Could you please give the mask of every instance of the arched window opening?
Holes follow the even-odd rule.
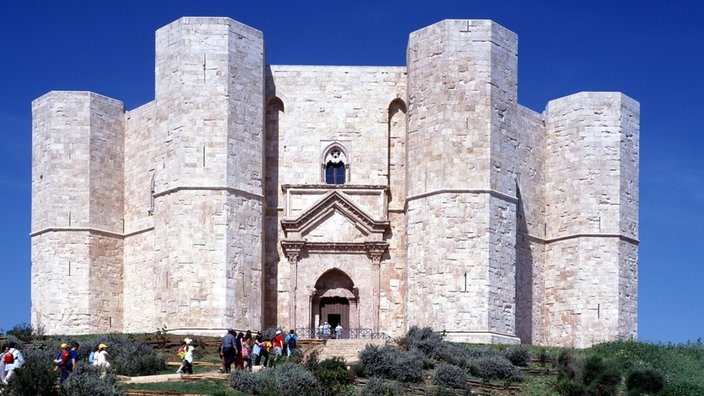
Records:
[[[325,171],[326,184],[345,184],[345,164],[342,160],[343,156],[339,149],[334,149],[329,153],[330,160],[327,161]]]
[[[349,162],[348,157],[343,148],[337,145],[331,145],[326,151],[323,157],[322,165],[323,169],[323,180],[326,184],[335,185],[341,185],[347,183],[349,178],[348,172],[349,170]]]

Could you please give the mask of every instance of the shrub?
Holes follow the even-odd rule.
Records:
[[[79,358],[84,359],[95,346],[101,343],[108,345],[110,355],[113,357],[112,368],[116,374],[130,376],[153,375],[166,368],[165,360],[163,356],[157,353],[149,346],[140,342],[134,341],[125,335],[111,334],[109,335],[95,337],[84,342],[79,348]]]
[[[587,393],[584,387],[581,383],[566,378],[562,378],[557,381],[554,386],[555,390],[562,396],[583,396]]]
[[[360,396],[399,396],[403,394],[399,385],[399,384],[393,381],[388,381],[381,378],[375,377],[369,378],[369,380],[361,390]]]
[[[17,338],[17,340],[21,341],[24,343],[31,343],[35,335],[37,335],[41,332],[35,332],[31,325],[27,323],[22,323],[17,325],[16,325],[11,329],[6,332],[7,336],[11,335]]]
[[[442,355],[445,346],[442,335],[435,332],[429,327],[419,328],[416,326],[412,326],[409,330],[402,344],[407,344],[407,349],[410,350],[416,349],[426,356],[430,358],[436,359]]]
[[[309,395],[313,396],[319,394],[316,380],[313,374],[300,365],[288,362],[284,362],[271,369],[267,369],[259,373],[260,394],[267,395],[294,396]]]
[[[622,379],[619,371],[615,365],[607,363],[601,358],[597,356],[591,356],[586,359],[582,368],[582,382],[586,387],[588,393],[595,395],[612,395],[616,394],[616,388]]]
[[[233,370],[230,374],[228,380],[230,387],[243,392],[253,394],[260,394],[260,389],[259,378],[257,374],[244,370]]]
[[[32,395],[44,395],[49,396],[58,395],[58,390],[54,387],[61,373],[53,371],[53,353],[48,351],[27,349],[22,351],[25,361],[25,366],[15,370],[14,376],[10,381],[6,388],[5,395],[17,396]]]
[[[97,367],[92,366],[85,362],[78,362],[75,369],[61,387],[61,396],[92,396],[96,395],[107,396],[124,396],[126,394],[118,385],[116,376],[109,373],[105,374]]]
[[[352,371],[356,377],[366,378],[368,375],[366,371],[366,369],[363,363],[359,362],[352,365],[351,368]]]
[[[655,370],[648,368],[636,369],[628,373],[626,380],[626,385],[629,396],[639,396],[643,394],[654,394],[660,391],[664,386],[664,380],[662,374]]]
[[[542,347],[539,351],[537,358],[538,361],[541,366],[545,366],[552,361],[551,357],[549,356],[546,348]]]
[[[436,385],[459,389],[463,389],[467,387],[467,372],[460,367],[453,365],[443,363],[438,366],[433,373],[432,382]]]
[[[489,380],[504,380],[523,381],[523,374],[521,370],[512,365],[510,361],[502,356],[490,356],[482,357],[472,360],[470,364],[470,372],[474,375]]]
[[[564,379],[571,380],[575,380],[577,377],[581,369],[582,363],[581,359],[576,356],[574,351],[570,349],[564,349],[559,355],[557,361],[558,380]]]
[[[303,361],[303,366],[309,371],[313,373],[317,370],[319,364],[319,360],[320,350],[316,350],[306,355],[304,360]]]
[[[346,363],[344,359],[339,357],[334,357],[320,362],[317,368],[313,373],[317,380],[321,396],[338,396],[347,393],[347,387],[352,381],[352,379],[346,368]]]
[[[421,382],[423,373],[423,361],[418,352],[407,351],[403,351],[387,346],[380,347],[375,345],[368,345],[360,354],[360,361],[364,366],[366,374],[373,377],[379,377],[387,379],[392,379],[404,382]]]
[[[516,346],[511,346],[507,348],[503,351],[503,355],[514,365],[523,367],[527,366],[531,359],[531,354],[529,350],[526,346],[522,345]]]

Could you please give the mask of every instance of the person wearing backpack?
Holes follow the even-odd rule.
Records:
[[[184,338],[184,344],[179,350],[179,356],[182,360],[182,364],[177,373],[182,373],[193,374],[193,352],[195,347],[191,345],[193,341],[189,338]]]
[[[285,342],[287,346],[287,353],[288,357],[295,356],[297,352],[296,350],[298,338],[296,334],[295,333],[294,329],[291,329],[289,333],[286,337]]]
[[[61,349],[53,361],[54,365],[54,371],[61,370],[61,374],[59,379],[59,383],[63,383],[67,378],[70,372],[69,367],[71,356],[68,344],[62,343],[60,347]]]
[[[15,348],[16,345],[15,342],[10,342],[8,351],[5,355],[3,359],[5,366],[5,383],[7,384],[14,374],[15,370],[24,366],[25,362],[23,356],[20,351]]]
[[[0,382],[4,383],[5,381],[5,367],[4,358],[7,353],[9,350],[9,346],[5,344],[4,344],[2,348],[2,352],[0,354]]]

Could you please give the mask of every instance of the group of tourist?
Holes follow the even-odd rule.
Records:
[[[231,328],[223,338],[220,350],[220,356],[223,361],[219,372],[226,373],[231,372],[233,363],[235,368],[241,370],[247,370],[251,371],[253,366],[273,367],[284,357],[296,356],[297,352],[296,349],[298,341],[298,337],[293,329],[284,337],[281,330],[277,330],[274,336],[265,340],[260,330],[253,336],[250,330],[238,333]]]
[[[318,334],[319,338],[325,339],[338,338],[336,339],[342,338],[343,328],[339,322],[336,327],[332,328],[332,326],[328,322],[324,322],[319,326]]]
[[[2,346],[2,353],[0,353],[0,380],[6,385],[11,380],[15,373],[15,370],[24,366],[25,362],[22,354],[16,347],[16,342],[9,342],[11,343]]]
[[[69,349],[68,343],[62,343],[60,347],[61,349],[54,359],[54,371],[61,371],[59,383],[63,383],[75,368],[78,360],[78,352],[79,344],[74,341]],[[108,352],[106,344],[100,343],[90,354],[88,360],[89,364],[99,367],[104,374],[111,365],[112,358]]]

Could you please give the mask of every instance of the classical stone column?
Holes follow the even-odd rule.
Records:
[[[289,322],[293,329],[297,327],[296,315],[297,305],[297,265],[300,253],[304,246],[305,242],[303,241],[283,241],[282,245],[290,265],[290,285]]]
[[[373,332],[379,332],[379,316],[380,294],[380,265],[382,257],[388,246],[388,242],[379,242],[365,242],[365,247],[371,260],[372,273],[371,278],[373,300],[372,329]]]

